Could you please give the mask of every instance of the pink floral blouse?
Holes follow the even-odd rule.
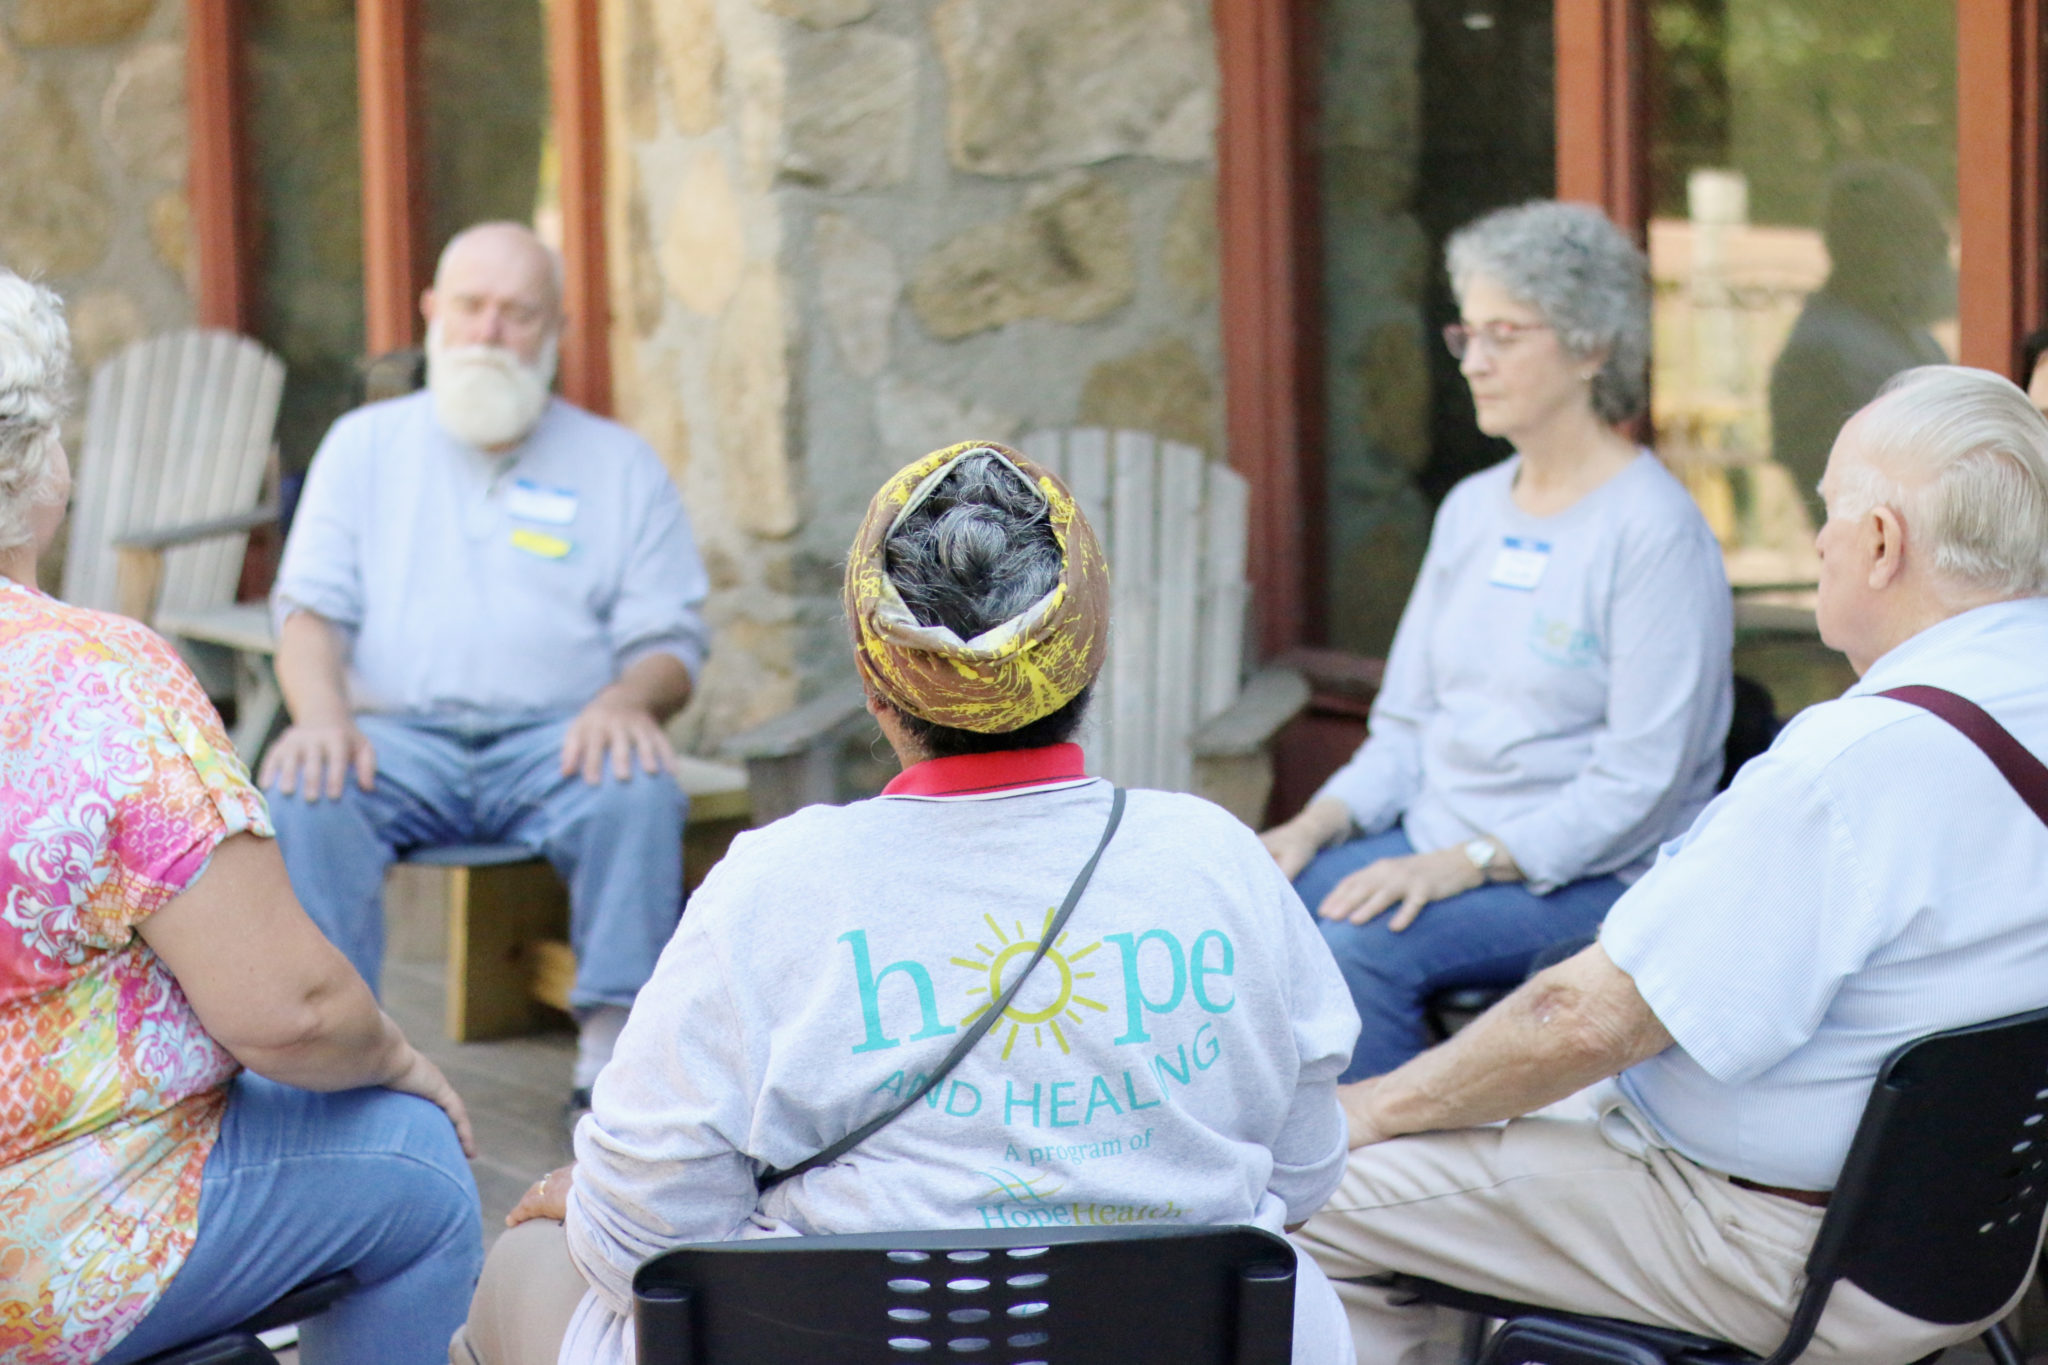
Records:
[[[163,640],[134,621],[72,607],[0,578],[0,1049],[0,1361],[30,1363],[95,1361],[131,1331],[161,1295],[194,1243],[203,1167],[216,1139],[236,1063],[205,1031],[174,978],[134,928],[188,886],[206,866],[214,847],[233,832],[272,833],[264,804],[195,679]]]

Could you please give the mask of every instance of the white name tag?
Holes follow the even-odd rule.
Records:
[[[1526,591],[1537,588],[1547,566],[1551,551],[1549,543],[1506,536],[1496,555],[1489,578],[1491,585]]]
[[[555,525],[572,524],[577,511],[578,499],[574,491],[540,484],[530,480],[521,479],[514,482],[506,492],[506,509],[513,517]]]

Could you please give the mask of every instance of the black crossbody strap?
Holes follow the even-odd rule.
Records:
[[[900,1102],[821,1151],[789,1168],[764,1170],[757,1176],[757,1189],[763,1193],[793,1177],[836,1160],[906,1112],[929,1093],[964,1059],[1002,1016],[1020,988],[1054,944],[1082,896],[1122,819],[1127,793],[1120,787],[1114,789],[1109,815],[1098,845],[1080,870],[1046,928],[1032,957],[972,1027],[960,1038],[936,1068]]]

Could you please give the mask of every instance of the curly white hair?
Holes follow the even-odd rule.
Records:
[[[31,511],[57,494],[58,427],[65,409],[71,344],[61,301],[55,293],[0,267],[0,551],[12,550],[30,542]]]

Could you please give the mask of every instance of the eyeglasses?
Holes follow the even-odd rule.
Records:
[[[1483,343],[1488,350],[1496,354],[1515,345],[1528,333],[1550,329],[1550,324],[1542,322],[1520,323],[1498,320],[1475,325],[1456,323],[1446,325],[1442,330],[1442,338],[1447,349],[1454,358],[1462,360],[1473,345]]]

